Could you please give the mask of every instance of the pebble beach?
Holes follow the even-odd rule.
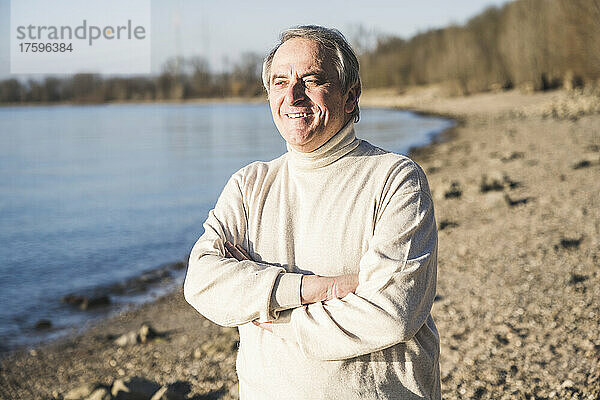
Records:
[[[499,92],[449,98],[433,87],[397,92],[391,90],[364,92],[360,106],[399,108],[454,118],[458,125],[438,136],[432,144],[412,150],[411,157],[425,169],[432,190],[439,235],[438,284],[433,313],[440,334],[443,399],[600,399],[600,159],[600,96],[591,92],[561,90],[541,93]],[[33,348],[15,351],[0,358],[0,399],[99,399],[128,398],[127,393],[155,399],[238,399],[235,366],[238,337],[236,329],[222,328],[203,318],[185,302],[181,288],[155,301],[99,322],[84,332]]]

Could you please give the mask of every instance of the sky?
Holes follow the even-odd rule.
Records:
[[[151,73],[159,73],[167,60],[177,55],[188,57],[201,55],[206,58],[213,69],[219,71],[227,68],[231,61],[238,59],[245,52],[254,52],[263,55],[274,45],[280,32],[291,26],[303,24],[315,24],[338,28],[352,41],[380,34],[393,35],[409,38],[420,32],[453,24],[461,24],[491,5],[500,6],[508,2],[507,0],[422,0],[418,1],[398,0],[341,1],[307,0],[295,2],[220,0],[151,0]],[[0,79],[10,79],[10,0],[0,0]],[[359,32],[367,32],[370,36],[358,35]],[[51,0],[56,3],[62,0]]]

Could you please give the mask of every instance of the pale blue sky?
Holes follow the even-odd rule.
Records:
[[[211,65],[216,69],[222,69],[228,60],[235,60],[244,50],[264,54],[274,44],[280,31],[292,25],[305,24],[316,24],[339,28],[351,40],[361,26],[369,32],[397,35],[406,38],[428,29],[442,27],[452,23],[460,24],[489,6],[505,4],[508,0],[426,0],[414,1],[398,0],[342,1],[308,0],[297,2],[218,0],[152,0],[152,71],[157,74],[167,59],[178,54],[185,56],[202,55],[208,58]],[[0,80],[10,77],[9,68],[10,0],[0,0]]]

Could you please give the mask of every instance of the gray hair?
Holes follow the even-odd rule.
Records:
[[[361,91],[361,82],[359,74],[359,64],[355,53],[341,32],[336,29],[313,25],[306,25],[304,26],[297,26],[286,30],[281,33],[278,44],[272,49],[264,60],[263,64],[262,75],[263,83],[268,95],[270,87],[270,76],[272,61],[276,52],[283,43],[293,38],[302,38],[312,40],[316,42],[325,49],[329,50],[333,57],[333,61],[337,71],[342,90],[344,94],[353,87],[358,86],[358,92],[355,107],[351,114],[355,122],[359,122],[360,114],[358,103]]]

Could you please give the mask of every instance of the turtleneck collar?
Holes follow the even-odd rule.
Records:
[[[286,144],[288,152],[288,158],[293,166],[303,169],[315,169],[327,166],[333,163],[355,149],[361,142],[355,137],[354,124],[352,118],[349,122],[325,143],[318,148],[311,152],[306,153],[300,152],[294,149],[288,144]]]

